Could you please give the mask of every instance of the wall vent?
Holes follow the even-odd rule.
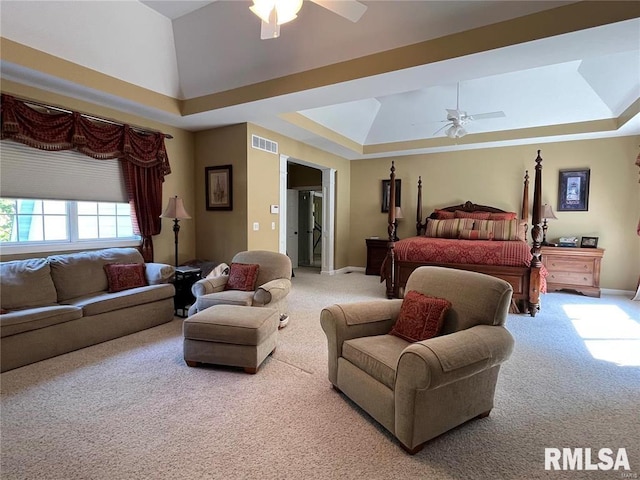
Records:
[[[252,147],[256,149],[262,150],[271,153],[278,154],[278,143],[256,135],[252,135]]]

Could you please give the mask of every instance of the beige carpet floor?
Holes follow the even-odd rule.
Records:
[[[620,472],[556,472],[544,471],[544,447],[626,448],[634,477],[640,476],[640,361],[621,367],[621,353],[640,351],[640,303],[613,296],[594,299],[568,294],[545,294],[543,310],[536,318],[511,314],[507,326],[516,338],[516,350],[501,371],[495,407],[489,418],[471,422],[433,440],[418,455],[410,456],[400,449],[394,438],[345,397],[332,390],[327,379],[326,340],[318,322],[321,308],[335,303],[384,297],[384,287],[376,277],[355,273],[326,277],[302,268],[296,272],[290,300],[290,324],[280,332],[278,348],[255,375],[223,367],[188,368],[182,360],[181,320],[1,374],[0,479],[13,479],[383,479],[538,479],[623,478]],[[619,342],[614,361],[594,358],[592,342]]]

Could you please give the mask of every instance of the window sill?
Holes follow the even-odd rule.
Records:
[[[77,251],[106,248],[119,247],[136,247],[140,246],[140,239],[122,239],[118,240],[85,241],[79,242],[63,242],[57,243],[53,242],[45,243],[37,243],[17,245],[0,245],[0,255],[28,254],[35,253],[53,253],[71,251]]]

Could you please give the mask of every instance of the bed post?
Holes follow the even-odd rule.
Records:
[[[423,225],[422,224],[422,185],[421,176],[419,176],[418,184],[417,199],[416,222],[416,236],[420,236]]]
[[[394,240],[396,236],[395,215],[395,170],[394,161],[392,161],[390,172],[389,210],[388,213],[388,240],[387,247],[388,249],[386,263],[386,294],[389,299],[393,298],[395,282],[395,263]]]
[[[541,255],[541,248],[542,234],[541,221],[542,207],[541,203],[542,187],[542,159],[540,156],[540,150],[538,150],[538,154],[536,159],[534,187],[534,192],[531,235],[533,241],[531,251],[532,256],[530,268],[531,268],[529,290],[529,302],[528,306],[530,315],[534,317],[540,307],[539,299],[541,284],[540,270],[542,266]]]
[[[524,225],[525,229],[525,238],[528,231],[529,215],[529,179],[528,170],[525,171],[523,190],[522,209],[521,214],[521,221]]]

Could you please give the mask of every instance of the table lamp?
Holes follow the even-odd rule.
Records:
[[[543,207],[542,217],[544,221],[542,226],[543,232],[543,240],[541,245],[546,246],[551,246],[549,245],[556,246],[551,244],[546,241],[547,223],[547,219],[557,219],[553,211],[551,206],[548,204],[544,204]]]

